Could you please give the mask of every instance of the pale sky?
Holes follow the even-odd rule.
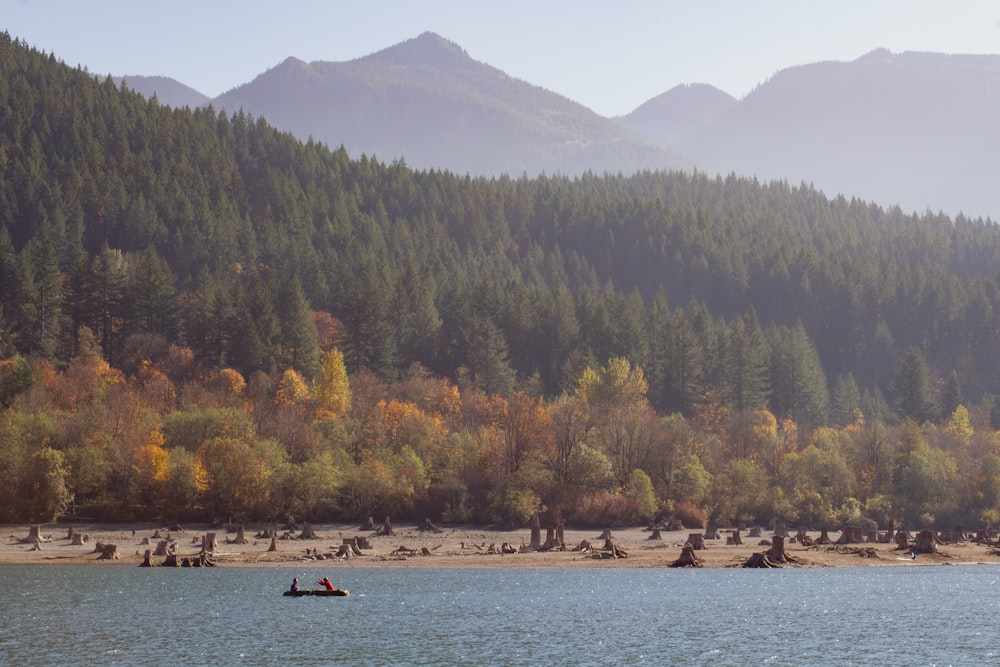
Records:
[[[308,61],[349,61],[430,31],[462,46],[473,59],[492,65],[510,75],[568,97],[605,116],[621,115],[679,84],[709,83],[739,98],[783,68],[825,60],[851,61],[874,49],[987,54],[1000,54],[1000,4],[992,0],[661,0],[493,0],[485,2],[474,0],[170,0],[0,0],[0,28],[71,66],[81,65],[96,75],[164,75],[213,97],[244,83],[291,56]]]

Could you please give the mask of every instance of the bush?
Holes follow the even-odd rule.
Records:
[[[675,504],[673,519],[681,521],[685,528],[699,528],[704,529],[707,525],[707,517],[704,511],[690,502],[684,501],[680,501]]]

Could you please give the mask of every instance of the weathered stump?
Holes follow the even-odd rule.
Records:
[[[82,546],[85,542],[89,542],[90,538],[89,534],[76,532],[72,537],[71,546]]]
[[[312,540],[319,539],[319,535],[315,531],[310,523],[306,522],[303,526],[302,530],[297,539],[302,540]]]
[[[909,537],[906,531],[900,530],[896,532],[895,536],[896,550],[906,550],[910,548]]]
[[[444,532],[442,529],[435,525],[429,518],[425,518],[425,522],[417,530],[423,531],[427,531],[435,533],[440,533]]]
[[[240,524],[237,529],[237,533],[236,537],[232,540],[227,539],[226,541],[228,544],[232,544],[245,545],[249,543],[246,537],[244,525]]]
[[[31,525],[29,528],[29,533],[27,537],[20,540],[21,543],[30,544],[38,544],[52,541],[50,537],[45,537],[40,534],[40,525]]]
[[[938,541],[933,531],[928,530],[924,530],[917,534],[912,550],[916,554],[922,554],[937,553],[937,545]]]
[[[150,549],[146,549],[144,553],[143,561],[140,565],[140,567],[152,567],[151,559],[152,553]]]
[[[782,564],[785,563],[798,563],[799,561],[785,552],[785,538],[776,534],[773,538],[773,542],[771,548],[766,553],[767,558],[770,562]]]
[[[701,533],[690,533],[685,545],[689,545],[695,550],[705,550],[706,548],[704,537]]]
[[[854,526],[844,526],[840,536],[835,544],[839,545],[863,543],[864,542],[864,538],[859,527]]]
[[[539,515],[536,513],[532,518],[531,522],[530,537],[530,549],[537,550],[541,548],[541,535]]]
[[[758,526],[754,526],[749,529],[748,536],[752,538],[757,538],[761,537],[761,528]]]
[[[390,517],[386,516],[383,524],[376,532],[377,535],[391,536],[396,535],[391,525]]]
[[[179,565],[176,554],[171,553],[166,556],[164,561],[160,566],[167,567],[178,567]]]
[[[742,568],[782,568],[780,564],[774,562],[769,559],[766,552],[753,553],[749,559],[743,564]]]
[[[732,544],[738,546],[743,544],[740,534],[740,530],[738,528],[732,530],[731,535]]]
[[[652,540],[662,541],[662,538],[659,527],[653,529],[650,535],[647,539]]]
[[[595,539],[600,539],[607,540],[612,539],[612,533],[610,529],[606,529]]]
[[[369,516],[366,522],[360,526],[359,530],[366,531],[374,531],[376,528],[372,516]]]
[[[117,549],[117,544],[106,544],[99,542],[96,545],[99,555],[97,560],[109,560],[120,559]]]
[[[703,562],[695,553],[693,547],[689,545],[685,545],[682,549],[680,557],[669,566],[673,568],[684,567],[703,567]]]
[[[267,550],[269,552],[273,552],[277,551],[276,542],[277,538],[275,534],[271,536],[271,541],[270,545]]]

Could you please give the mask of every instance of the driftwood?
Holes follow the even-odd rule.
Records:
[[[702,567],[703,561],[696,555],[693,547],[689,545],[685,545],[682,549],[680,557],[669,566],[673,568],[684,567]]]
[[[592,552],[591,557],[594,558],[606,559],[615,558],[628,558],[629,556],[628,552],[610,538],[606,538],[602,550]]]

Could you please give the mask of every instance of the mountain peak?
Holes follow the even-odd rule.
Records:
[[[383,64],[406,65],[413,65],[418,64],[439,67],[472,61],[470,57],[466,51],[459,45],[446,39],[435,33],[427,31],[416,37],[405,41],[365,57],[359,60]]]

